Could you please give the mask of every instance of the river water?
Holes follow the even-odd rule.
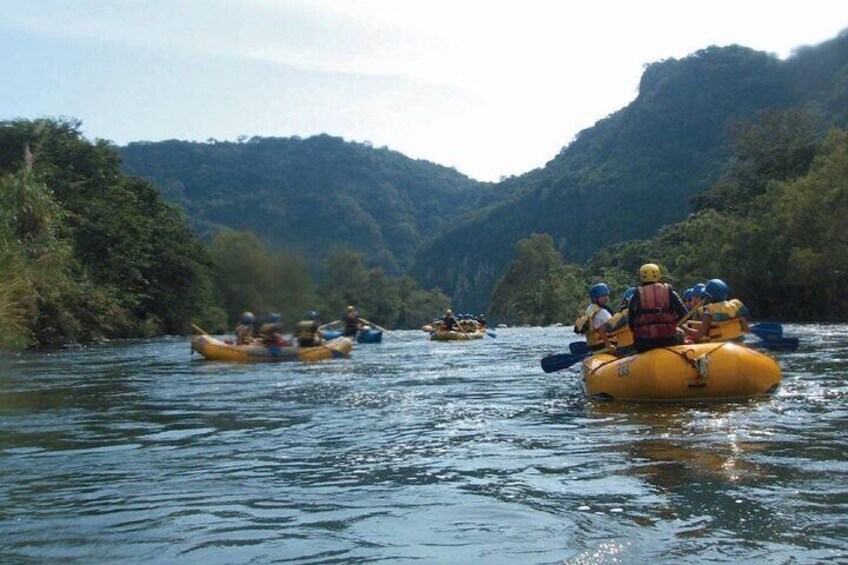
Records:
[[[577,367],[547,375],[538,367],[541,356],[565,351],[573,336],[568,328],[515,328],[497,330],[497,337],[462,343],[429,343],[421,332],[394,332],[377,345],[357,345],[351,358],[314,363],[239,365],[203,361],[190,354],[188,338],[122,342],[57,353],[0,356],[0,563],[161,563],[510,563],[825,563],[848,562],[848,326],[788,325],[786,334],[803,336],[798,352],[775,353],[785,373],[777,395],[755,401],[690,405],[603,403],[584,398]]]

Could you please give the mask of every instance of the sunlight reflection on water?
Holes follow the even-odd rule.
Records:
[[[545,375],[538,366],[541,356],[566,350],[573,334],[566,328],[498,329],[498,338],[462,343],[431,343],[419,332],[401,332],[381,344],[357,346],[351,358],[312,364],[231,365],[191,359],[186,338],[123,342],[59,353],[0,357],[0,491],[3,497],[0,561],[169,561],[215,563],[286,560],[298,562],[365,561],[600,563],[658,560],[666,562],[740,561],[799,562],[848,560],[848,455],[843,437],[848,407],[847,326],[790,326],[786,333],[806,336],[797,352],[778,354],[785,381],[775,396],[757,401],[692,405],[604,403],[584,399],[577,368]]]

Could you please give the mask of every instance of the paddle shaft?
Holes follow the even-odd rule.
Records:
[[[380,330],[385,332],[391,335],[396,335],[398,338],[406,340],[405,336],[401,336],[401,335],[391,331],[376,324],[364,318],[360,317],[358,318],[366,323],[375,327]]]
[[[549,373],[558,371],[570,367],[580,361],[595,354],[612,352],[612,348],[604,348],[599,350],[590,350],[580,353],[568,353],[551,355],[546,357],[541,360],[541,365],[544,372]]]
[[[704,301],[702,297],[677,323],[678,327],[682,326],[685,322],[689,320],[703,304]]]

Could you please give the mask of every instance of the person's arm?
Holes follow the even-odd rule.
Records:
[[[628,309],[629,313],[628,318],[628,326],[632,332],[634,328],[634,319],[640,308],[640,302],[638,290],[631,298],[628,304]]]
[[[703,314],[700,326],[690,334],[693,342],[698,342],[704,335],[709,335],[709,331],[711,326],[711,315],[705,310],[704,314]]]
[[[677,316],[678,321],[679,320],[688,314],[688,310],[682,301],[679,295],[673,289],[669,289],[669,295],[670,303],[673,310]]]

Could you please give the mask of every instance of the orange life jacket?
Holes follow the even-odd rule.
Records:
[[[633,332],[635,340],[646,339],[659,339],[675,337],[677,330],[677,317],[670,304],[670,287],[663,283],[654,283],[652,284],[638,287],[637,292],[639,293],[640,307],[633,317]]]

